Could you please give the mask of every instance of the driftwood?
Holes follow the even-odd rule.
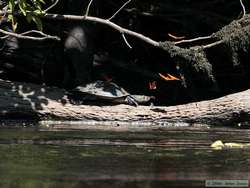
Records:
[[[79,105],[71,104],[67,96],[67,92],[65,90],[53,87],[49,87],[32,84],[13,82],[0,80],[0,119],[27,118],[34,120],[45,120],[49,119],[66,120],[82,120],[87,123],[91,121],[102,122],[108,124],[114,124],[116,125],[124,123],[132,124],[159,125],[164,126],[172,123],[176,123],[180,122],[184,124],[203,123],[221,125],[244,122],[250,120],[250,90],[243,91],[238,93],[225,96],[217,99],[186,104],[182,105],[165,107],[157,106],[141,106],[135,107],[127,105],[102,106],[88,105]]]

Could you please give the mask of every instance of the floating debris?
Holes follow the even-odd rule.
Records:
[[[224,143],[220,140],[219,140],[215,141],[215,142],[211,144],[211,147],[216,150],[220,150],[224,148],[228,148],[226,149],[231,148],[250,148],[250,143]]]

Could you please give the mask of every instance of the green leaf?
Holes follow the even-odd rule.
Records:
[[[27,9],[26,3],[27,5],[26,0],[20,0],[20,3],[18,4],[19,8],[24,16],[28,15],[27,14],[27,13],[26,10],[27,12],[26,7]]]
[[[27,22],[30,23],[31,23],[32,19],[33,16],[31,14],[27,14],[26,17]]]
[[[11,22],[12,26],[12,30],[15,32],[17,28],[17,23],[16,19],[13,15],[9,14],[11,15],[8,15],[8,21]]]
[[[35,10],[32,12],[36,15],[40,15],[43,14],[43,11],[39,9]]]
[[[44,0],[8,0],[8,11],[12,13],[13,14],[8,15],[8,21],[11,22],[13,30],[14,31],[16,31],[18,23],[17,24],[17,19],[13,13],[19,11],[26,19],[28,23],[34,22],[39,30],[42,30],[42,20],[38,17],[46,13],[42,10],[42,4],[46,4]]]
[[[13,18],[13,15],[9,14],[8,17],[7,21],[8,19],[8,22],[11,22]]]
[[[39,1],[44,4],[46,3],[42,0]]]
[[[17,26],[18,24],[15,18],[14,18],[12,22],[12,28],[14,32],[16,32]]]
[[[33,16],[32,19],[35,23],[38,29],[38,30],[42,31],[43,27],[41,19],[38,17]]]
[[[15,1],[14,0],[10,0],[8,4],[8,7],[11,12],[14,12],[15,5]]]

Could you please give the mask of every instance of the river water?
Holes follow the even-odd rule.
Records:
[[[0,188],[76,188],[91,187],[102,188],[135,188],[196,187],[205,187],[205,180],[250,180],[250,148],[225,148],[218,150],[214,150],[210,146],[214,141],[219,140],[226,142],[250,143],[250,130],[246,129],[224,128],[226,127],[214,128],[204,126],[198,127],[169,127],[147,130],[142,129],[117,131],[109,130],[73,129],[66,125],[60,126],[60,129],[52,126],[29,125],[15,124],[0,125]]]

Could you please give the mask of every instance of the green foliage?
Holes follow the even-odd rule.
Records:
[[[42,9],[42,4],[44,4],[46,3],[42,0],[9,0],[8,3],[7,7],[7,11],[11,13],[11,14],[8,15],[8,22],[9,20],[12,24],[13,31],[16,31],[17,27],[18,24],[17,19],[15,16],[15,13],[19,13],[23,15],[26,19],[28,23],[34,22],[36,25],[38,30],[42,30],[42,23],[40,17],[42,15],[45,13]]]

